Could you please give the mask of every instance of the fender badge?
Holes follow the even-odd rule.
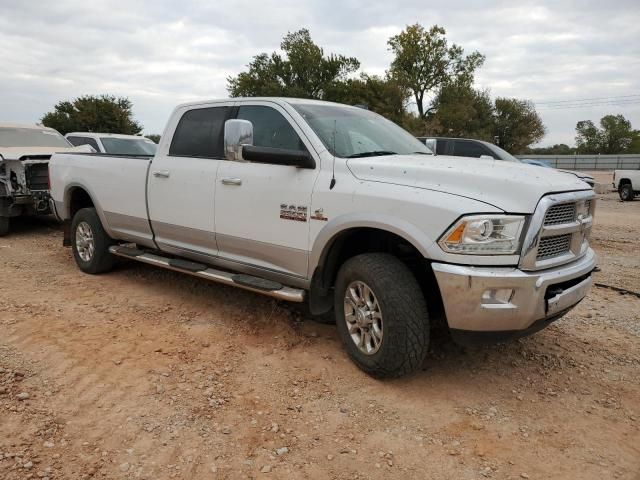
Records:
[[[318,208],[320,209],[315,210],[314,215],[311,216],[310,219],[322,221],[328,221],[328,217],[325,216],[322,208]]]

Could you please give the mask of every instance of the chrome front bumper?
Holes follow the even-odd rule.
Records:
[[[591,272],[596,268],[596,255],[590,247],[585,255],[572,263],[553,268],[535,272],[527,272],[514,268],[493,268],[466,266],[436,263],[432,264],[441,294],[449,329],[473,332],[511,332],[524,331],[532,327],[536,322],[557,318],[581,301],[586,296],[592,285]],[[502,292],[503,299],[490,298],[494,292]]]

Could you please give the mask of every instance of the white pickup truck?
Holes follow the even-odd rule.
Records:
[[[640,195],[640,169],[636,170],[614,170],[613,183],[613,188],[618,191],[621,201],[631,201],[638,195]]]
[[[67,225],[65,238],[81,271],[94,274],[110,270],[116,255],[294,302],[308,301],[311,314],[327,316],[333,310],[341,340],[354,363],[375,377],[399,376],[420,368],[428,351],[431,326],[443,320],[457,342],[498,341],[533,333],[560,317],[582,300],[591,286],[596,257],[588,242],[595,208],[594,192],[577,177],[538,167],[492,160],[430,155],[425,145],[385,118],[360,108],[318,101],[281,98],[242,98],[181,105],[173,112],[154,157],[138,156],[57,154],[51,159],[52,208]]]
[[[30,124],[0,123],[0,237],[8,234],[10,227],[10,219],[23,215],[45,215],[50,214],[48,166],[49,157],[55,152],[70,151],[90,152],[89,147],[74,147],[56,130],[40,125]]]

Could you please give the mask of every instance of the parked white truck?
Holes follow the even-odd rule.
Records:
[[[613,188],[618,191],[620,199],[623,201],[631,201],[638,195],[640,195],[640,169],[636,170],[614,170],[613,183]]]
[[[294,302],[308,301],[313,315],[326,315],[333,310],[340,337],[350,357],[363,370],[376,377],[399,376],[420,368],[427,353],[431,328],[440,318],[459,342],[503,340],[535,332],[566,313],[586,296],[597,260],[588,242],[595,208],[594,191],[576,177],[533,166],[492,160],[430,155],[424,144],[383,117],[359,108],[319,101],[279,98],[250,98],[185,104],[173,111],[155,157],[57,154],[50,160],[53,208],[60,219],[70,224],[65,238],[81,271],[94,274],[110,270],[117,255]]]

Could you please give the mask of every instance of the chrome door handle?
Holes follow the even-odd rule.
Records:
[[[153,176],[159,178],[169,178],[170,176],[170,172],[167,170],[158,170],[160,171],[155,171],[153,172]]]
[[[239,186],[242,184],[242,180],[239,178],[224,178],[220,181],[225,185],[230,185]]]

